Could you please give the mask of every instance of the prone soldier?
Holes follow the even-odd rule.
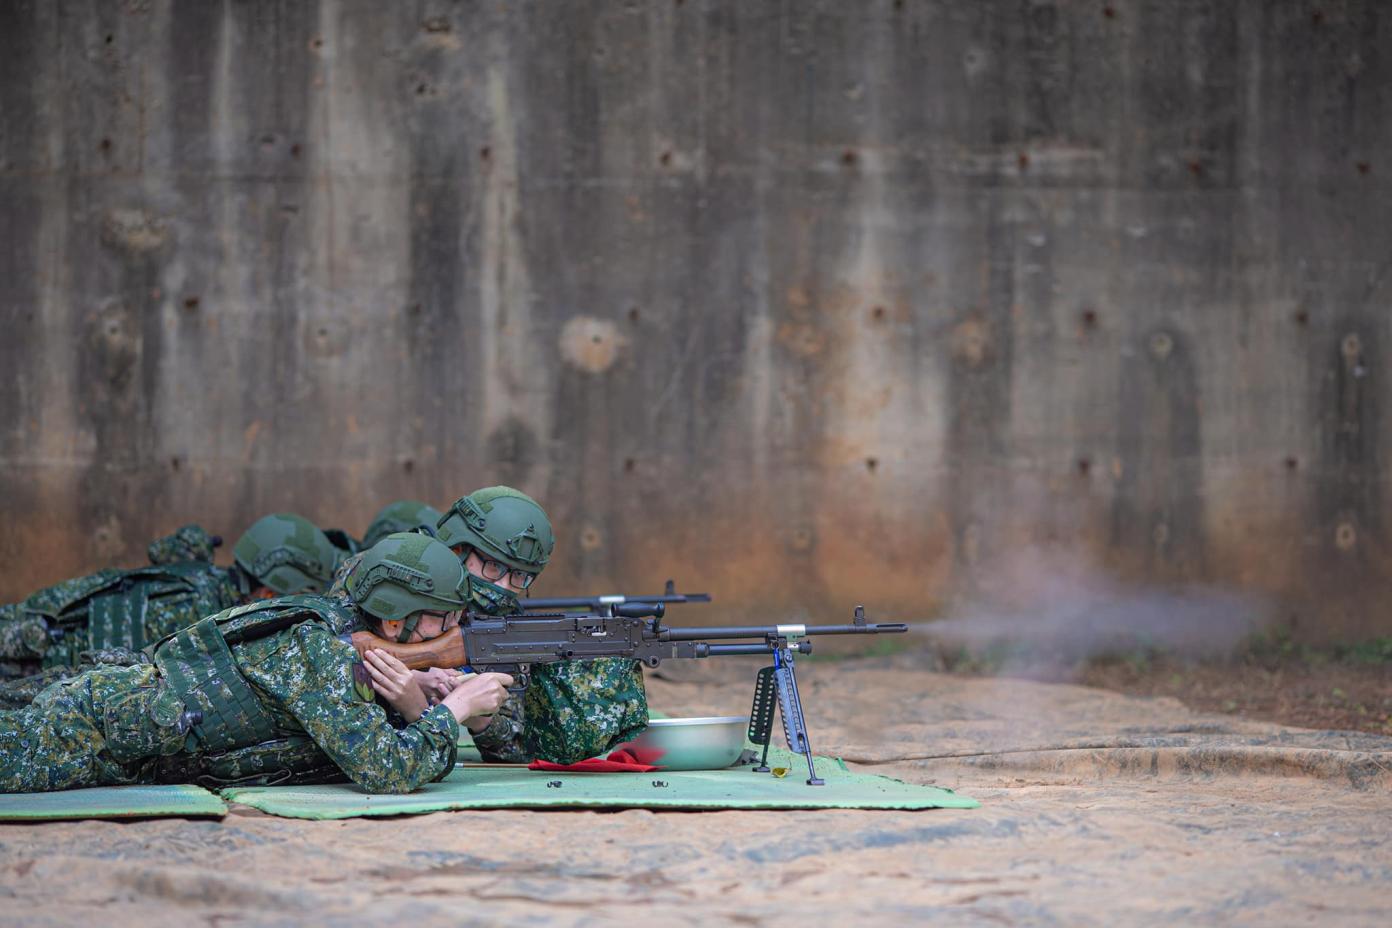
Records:
[[[197,780],[207,770],[216,782],[283,782],[314,758],[371,792],[407,792],[446,775],[455,763],[460,724],[492,714],[506,697],[510,676],[486,672],[460,683],[431,708],[408,674],[405,685],[396,685],[402,666],[373,650],[361,661],[343,635],[361,627],[404,641],[428,640],[452,629],[465,602],[466,574],[458,558],[444,545],[419,533],[390,535],[360,559],[347,579],[353,591],[346,598],[304,594],[255,602],[221,611],[161,640],[148,651],[149,661],[125,666],[101,666],[47,688],[25,709],[0,712],[0,792],[31,792],[93,786]],[[378,694],[406,720],[404,728],[394,728],[376,699]]]
[[[517,763],[539,758],[559,763],[571,763],[591,757],[638,736],[648,725],[648,708],[641,670],[635,660],[606,658],[590,661],[560,662],[537,667],[523,698],[511,697],[484,729],[474,732],[474,743],[486,760]],[[519,596],[529,588],[551,558],[555,542],[551,523],[540,505],[528,495],[510,487],[496,486],[478,490],[456,501],[437,523],[437,537],[459,556],[467,572],[466,608],[496,616],[520,612]],[[436,696],[446,692],[458,676],[454,674],[435,689]]]
[[[109,569],[44,588],[18,603],[0,606],[0,659],[9,662],[12,679],[0,684],[0,707],[15,707],[26,704],[48,684],[75,674],[76,668],[91,663],[129,663],[137,659],[132,653],[208,615],[251,600],[298,593],[324,591],[339,556],[324,534],[301,516],[275,513],[256,521],[234,545],[234,564],[226,569],[212,564],[212,539],[198,526],[188,526],[150,545],[151,566],[127,570]]]

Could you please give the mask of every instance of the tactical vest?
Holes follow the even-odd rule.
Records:
[[[100,650],[120,647],[138,650],[150,643],[145,640],[144,623],[150,599],[173,594],[199,595],[210,587],[211,576],[219,570],[204,562],[185,562],[125,570],[107,570],[67,581],[39,591],[18,605],[22,611],[43,616],[51,626],[65,629],[70,639],[75,633],[79,639],[68,650]],[[79,630],[85,604],[87,624],[85,637]]]
[[[298,595],[263,601],[235,608],[203,619],[192,626],[164,638],[154,649],[152,658],[170,687],[180,696],[192,720],[189,749],[218,752],[268,741],[280,735],[272,718],[236,665],[231,649],[236,644],[263,638],[308,621],[317,621],[334,632],[334,618],[345,609],[341,602],[315,595]]]

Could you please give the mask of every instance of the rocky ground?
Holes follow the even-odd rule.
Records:
[[[808,664],[802,675],[815,746],[864,770],[955,788],[983,801],[980,810],[919,812],[458,812],[385,820],[312,822],[278,819],[238,807],[222,822],[171,820],[0,826],[0,886],[6,919],[18,924],[413,924],[518,922],[571,925],[625,922],[773,924],[875,923],[998,924],[1287,924],[1299,922],[1384,926],[1392,913],[1392,738],[1370,733],[1313,731],[1192,709],[1170,695],[1132,696],[1080,686],[930,672],[912,655]],[[654,706],[675,715],[746,713],[755,663],[687,664],[650,681]]]

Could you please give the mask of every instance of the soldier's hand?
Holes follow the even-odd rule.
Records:
[[[384,700],[403,716],[408,723],[417,720],[429,707],[424,693],[415,678],[413,672],[392,655],[379,649],[365,651],[364,663],[370,676],[373,688]]]
[[[464,675],[454,670],[443,668],[434,667],[427,670],[419,670],[413,671],[417,682],[432,705],[439,703],[464,679]]]
[[[488,672],[465,678],[445,697],[442,704],[449,708],[456,720],[462,723],[467,719],[494,714],[508,697],[508,688],[514,682],[512,677],[502,673]]]

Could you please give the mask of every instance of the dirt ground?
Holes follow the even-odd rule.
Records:
[[[1135,697],[1089,687],[931,673],[906,655],[808,665],[801,676],[817,751],[844,756],[855,768],[954,788],[982,800],[980,810],[917,812],[458,812],[385,820],[314,822],[279,819],[238,807],[222,822],[173,820],[0,825],[0,886],[6,921],[18,924],[493,924],[501,922],[566,925],[626,922],[772,924],[876,923],[995,924],[1388,924],[1392,910],[1392,739],[1378,734],[1305,730],[1187,708],[1172,696]],[[745,713],[756,663],[689,662],[649,682],[654,706],[674,714]]]
[[[1138,664],[1124,662],[1098,663],[1084,668],[1077,678],[1080,683],[1140,696],[1174,696],[1190,708],[1301,727],[1350,730],[1392,735],[1392,662],[1366,663],[1290,660],[1274,662],[1236,661],[1217,663],[1191,663],[1163,660]]]

